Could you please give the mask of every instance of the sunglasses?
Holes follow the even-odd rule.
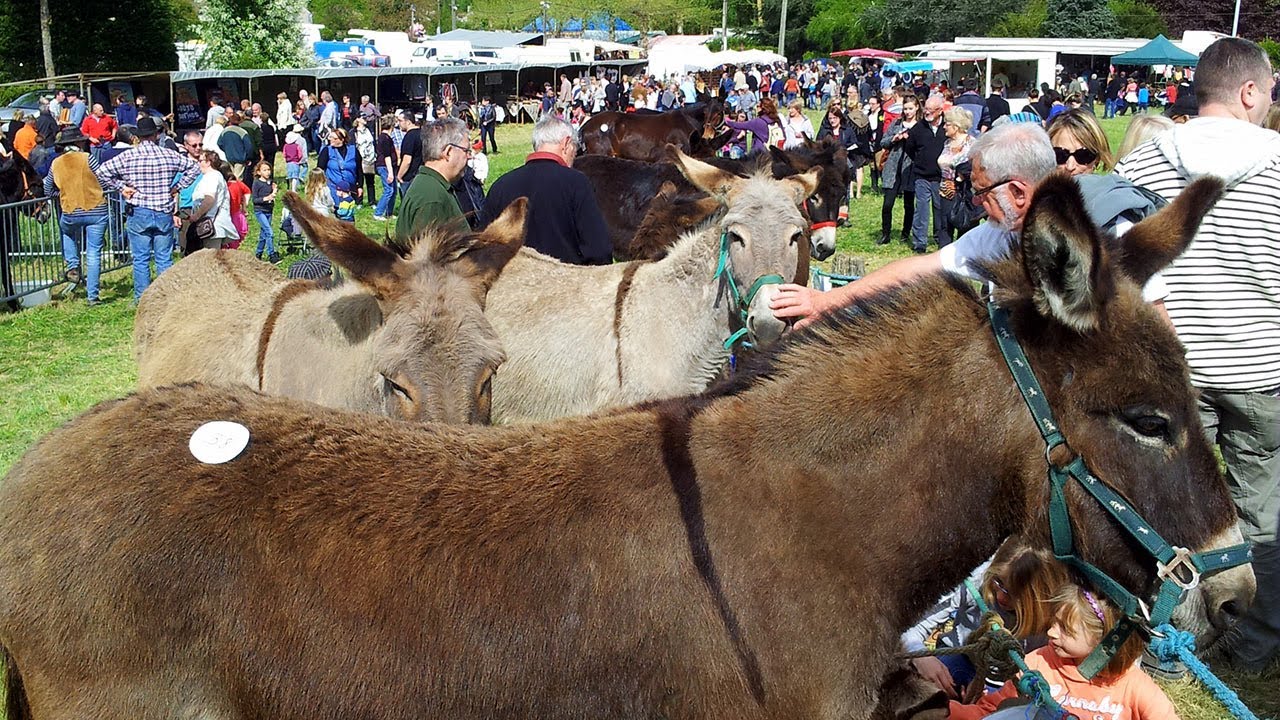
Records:
[[[464,146],[453,143],[447,143],[448,147],[456,148],[461,151],[465,154],[469,156],[472,154],[472,149]]]
[[[1053,150],[1058,165],[1063,165],[1070,159],[1074,157],[1077,163],[1082,166],[1091,164],[1097,160],[1099,156],[1097,152],[1087,148],[1080,148],[1074,151],[1069,151],[1064,148],[1054,146]]]

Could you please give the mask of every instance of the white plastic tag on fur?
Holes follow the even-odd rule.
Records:
[[[608,133],[609,127],[607,123],[605,123],[600,126],[600,132],[604,133]]]
[[[239,456],[248,445],[250,434],[248,428],[238,423],[227,421],[211,421],[200,426],[193,433],[189,442],[190,453],[199,461],[208,464],[220,464],[228,462]]]

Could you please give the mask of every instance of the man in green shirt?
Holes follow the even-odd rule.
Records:
[[[456,200],[449,191],[450,185],[463,173],[470,154],[467,128],[464,122],[454,117],[426,123],[421,128],[423,164],[405,192],[396,225],[396,237],[405,240],[429,225],[452,226],[467,232],[469,226]]]

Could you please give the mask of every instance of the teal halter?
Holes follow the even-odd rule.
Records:
[[[750,305],[762,287],[769,284],[780,284],[786,281],[780,274],[767,274],[757,277],[744,297],[740,292],[732,272],[729,269],[729,243],[728,230],[722,232],[717,268],[712,279],[724,278],[735,303],[741,327],[729,335],[723,342],[724,350],[731,350],[748,332],[747,323]]]
[[[1052,460],[1053,451],[1060,447],[1070,449],[1056,422],[1026,357],[1011,330],[1008,311],[989,299],[988,310],[997,343],[1027,406],[1046,444],[1045,456],[1049,466],[1050,493],[1049,520],[1054,553],[1057,558],[1075,568],[1096,588],[1107,595],[1123,611],[1123,616],[1078,668],[1086,679],[1090,679],[1104,668],[1135,629],[1149,636],[1151,628],[1168,623],[1184,592],[1195,588],[1204,575],[1251,562],[1253,552],[1247,543],[1197,554],[1166,542],[1116,491],[1090,471],[1082,457],[1078,456],[1062,467]],[[1149,606],[1102,571],[1076,554],[1065,495],[1066,484],[1073,479],[1108,512],[1123,529],[1155,559],[1160,586],[1153,605]]]

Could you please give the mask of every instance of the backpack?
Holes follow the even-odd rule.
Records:
[[[785,132],[779,124],[773,123],[768,123],[768,145],[782,149],[785,143]]]
[[[335,218],[343,221],[354,222],[356,210],[356,201],[354,195],[349,195],[346,197],[338,198],[338,202],[335,206]]]

